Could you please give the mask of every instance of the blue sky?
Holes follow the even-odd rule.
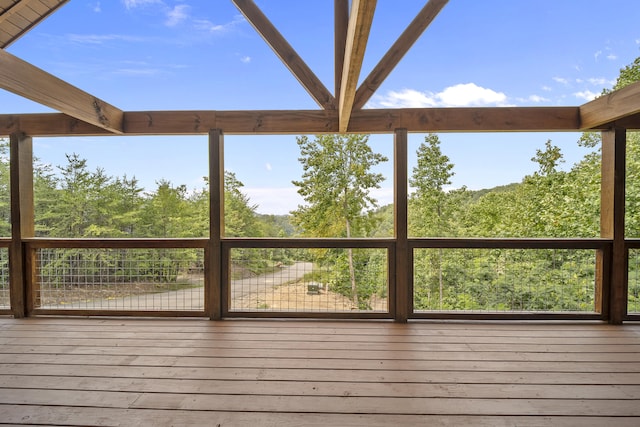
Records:
[[[153,110],[316,109],[315,103],[229,0],[73,0],[7,49],[13,54],[126,111]],[[580,105],[612,85],[620,70],[640,55],[640,4],[635,0],[451,0],[372,98],[367,107],[530,106]],[[65,153],[75,152],[88,159],[89,168],[104,167],[109,175],[135,175],[149,192],[161,178],[193,188],[199,187],[206,172],[206,137],[36,138],[35,153],[44,163],[63,165]],[[479,189],[516,181],[537,169],[530,159],[548,138],[563,149],[569,167],[585,153],[576,146],[577,134],[441,134],[442,148],[456,166],[453,185]],[[226,137],[226,168],[235,172],[260,212],[286,213],[298,204],[291,181],[300,177],[297,148],[293,136]],[[333,0],[257,0],[259,6],[329,89],[333,92]],[[426,1],[420,0],[379,0],[360,79],[366,76]],[[47,112],[47,108],[0,90],[0,113]],[[370,139],[375,149],[391,157],[392,136],[375,136]],[[378,195],[382,204],[390,201],[391,166],[379,168],[389,178]],[[410,135],[411,148],[413,152],[425,135]]]

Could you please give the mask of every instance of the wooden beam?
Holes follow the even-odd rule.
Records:
[[[13,34],[11,38],[2,44],[1,48],[6,48],[41,22],[63,5],[67,3],[70,0],[55,0],[58,2],[54,6],[44,5],[43,3],[42,7],[46,7],[49,9],[36,20],[32,22],[26,27],[21,29],[20,33]],[[34,1],[21,0],[14,4],[3,12],[0,16],[0,26],[13,16],[21,12],[26,7],[30,6]],[[50,1],[46,3],[52,3]]]
[[[361,109],[380,86],[399,62],[448,2],[448,0],[430,0],[418,14],[383,57],[357,90],[355,97],[353,108],[354,110]]]
[[[339,132],[346,132],[349,124],[356,90],[364,56],[372,22],[377,0],[352,0],[351,8],[348,26],[347,36],[341,80],[341,86],[338,109],[339,111]]]
[[[640,82],[637,82],[618,90],[602,96],[592,101],[580,106],[580,128],[583,130],[592,129],[624,118],[635,114],[640,113]]]
[[[601,197],[601,211],[600,215],[601,231],[601,237],[613,240],[610,269],[604,269],[611,274],[608,282],[609,290],[609,296],[604,300],[609,302],[608,310],[610,323],[621,324],[627,313],[627,302],[628,256],[625,244],[625,196],[626,152],[626,131],[618,127],[602,133]]]
[[[123,112],[107,103],[48,73],[12,55],[4,50],[0,50],[0,87],[14,93],[54,109],[88,123],[105,129],[115,133],[123,133]]]
[[[335,109],[335,99],[322,83],[282,35],[256,5],[253,0],[232,0],[236,6],[250,23],[279,57],[285,65],[319,105],[325,109]]]
[[[14,317],[19,318],[27,316],[31,305],[28,300],[27,285],[30,271],[26,268],[27,256],[23,239],[34,236],[34,208],[33,185],[33,147],[32,138],[20,133],[12,133],[10,137],[10,199],[12,239],[9,251],[9,274],[11,307]]]
[[[335,110],[313,110],[283,111],[219,111],[145,112],[125,112],[125,128],[127,134],[154,134],[159,135],[182,134],[206,134],[211,129],[223,129],[226,134],[278,134],[335,133],[337,129],[337,114]]]
[[[342,73],[343,69],[345,51],[346,47],[347,34],[349,19],[349,0],[334,0],[334,25],[335,29],[334,44],[335,59],[334,63],[335,67],[335,98],[340,99]]]
[[[41,137],[54,136],[64,136],[68,135],[79,136],[106,135],[114,134],[103,128],[92,125],[80,120],[62,113],[35,113],[37,114],[0,115],[0,135],[9,135],[15,132],[23,132],[28,135]]]
[[[483,107],[481,108],[423,108],[359,110],[353,112],[348,130],[352,133],[390,133],[399,128],[406,128],[410,132],[500,132],[575,131],[579,130],[579,112],[578,107]]]
[[[209,180],[210,186],[209,209],[210,229],[206,260],[207,282],[205,286],[205,311],[212,320],[218,320],[222,318],[222,311],[224,306],[222,298],[228,294],[222,290],[224,286],[222,270],[224,267],[222,263],[222,245],[221,241],[224,236],[224,138],[222,130],[213,128],[209,133]]]
[[[480,107],[476,108],[431,108],[358,110],[352,113],[348,132],[391,134],[398,128],[405,128],[410,132],[503,132],[570,131],[579,131],[579,107]],[[320,134],[338,133],[338,113],[334,110],[265,110],[243,111],[164,111],[124,112],[124,135],[207,135],[210,129],[224,129],[226,135],[243,134]],[[105,129],[90,125],[64,114],[56,113],[0,115],[0,135],[8,135],[15,132],[23,132],[33,137],[50,136],[94,136],[111,135]]]
[[[413,263],[413,253],[408,243],[408,133],[406,129],[395,129],[394,134],[394,233],[396,241],[393,267],[395,271],[394,277],[389,280],[393,285],[394,297],[390,302],[396,306],[390,308],[394,310],[394,317],[397,322],[404,323],[413,311],[412,279]]]

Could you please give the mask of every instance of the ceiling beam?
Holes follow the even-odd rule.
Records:
[[[370,31],[376,6],[376,0],[352,0],[351,8],[348,26],[343,68],[341,79],[341,86],[338,109],[339,113],[339,131],[343,133],[347,131],[352,110],[359,77]]]
[[[353,108],[355,110],[360,109],[364,106],[403,57],[445,6],[449,0],[430,0],[421,10],[379,62],[363,82],[356,92]]]
[[[328,110],[335,109],[335,99],[328,90],[282,35],[256,5],[253,0],[232,0],[236,6],[250,23],[277,55],[300,83],[321,107]]]
[[[612,122],[622,119],[640,112],[640,82],[636,82],[623,88],[599,97],[592,101],[580,106],[580,127],[585,130],[594,128]]]
[[[334,62],[335,72],[335,98],[340,99],[342,73],[343,68],[349,18],[349,0],[334,0],[334,33],[334,51],[335,58]]]
[[[348,133],[365,133],[392,134],[396,128],[405,128],[410,132],[506,132],[579,131],[579,106],[569,107],[499,107],[451,108],[366,109],[352,112]],[[199,111],[158,111],[124,112],[125,135],[206,135],[210,129],[220,128],[228,135],[253,134],[323,134],[338,132],[338,112],[334,110],[280,110],[224,111],[203,110]],[[90,125],[73,117],[58,113],[0,115],[0,136],[20,131],[29,136],[100,136],[113,134],[102,128]]]
[[[48,73],[12,55],[4,50],[0,50],[0,88],[29,99],[93,125],[100,127],[115,133],[123,133],[123,112],[107,103]]]
[[[63,5],[70,0],[56,0],[58,3],[52,6],[45,5],[41,5],[41,7],[47,7],[48,9],[45,14],[41,15],[38,19],[32,22],[26,27],[22,28],[20,32],[12,36],[11,39],[2,44],[1,48],[6,48],[41,22]],[[6,21],[15,15],[19,13],[24,9],[29,6],[32,1],[24,0],[20,0],[15,3],[4,11],[0,16],[0,26]]]

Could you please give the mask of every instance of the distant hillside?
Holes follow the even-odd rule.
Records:
[[[511,184],[502,185],[487,189],[475,190],[469,190],[469,192],[472,196],[471,200],[476,201],[486,194],[491,193],[498,193],[503,192],[512,191],[520,185],[520,183],[509,183]]]

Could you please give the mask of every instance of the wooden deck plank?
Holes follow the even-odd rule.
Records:
[[[180,319],[0,318],[0,424],[25,425],[279,425],[347,425],[523,425],[631,426],[640,424],[640,325],[613,326],[596,323],[458,323],[418,322],[402,325],[384,322],[237,321],[212,322],[200,319]]]
[[[6,415],[5,422],[23,426],[26,420],[34,425],[46,424],[76,426],[142,426],[165,427],[178,425],[239,427],[254,426],[268,426],[289,427],[312,426],[320,427],[335,426],[367,426],[371,427],[448,425],[453,426],[503,427],[518,425],[522,427],[559,426],[600,427],[604,425],[614,425],[618,427],[637,427],[637,417],[584,417],[525,416],[517,417],[475,416],[374,415],[332,414],[309,414],[242,412],[167,410],[148,410],[109,408],[57,407],[30,405],[5,405],[0,411]]]
[[[635,400],[595,399],[509,399],[487,398],[476,399],[466,398],[426,398],[406,397],[402,398],[384,397],[323,396],[302,396],[254,395],[250,399],[240,398],[236,395],[207,394],[145,393],[113,391],[106,392],[95,390],[91,392],[70,390],[20,389],[2,388],[0,392],[0,402],[17,405],[28,404],[60,406],[122,408],[161,409],[207,411],[319,413],[340,414],[370,414],[447,415],[510,415],[515,416],[543,414],[561,416],[616,416],[621,414],[640,417],[640,407]]]
[[[605,395],[607,399],[622,400],[640,400],[640,385],[560,384],[550,387],[545,384],[501,384],[499,388],[492,384],[473,384],[439,383],[397,383],[381,382],[359,383],[337,382],[283,381],[250,381],[168,378],[111,378],[107,382],[101,378],[77,376],[25,375],[8,375],[3,377],[0,382],[13,388],[32,389],[87,391],[119,391],[135,393],[151,393],[245,395],[248,399],[255,395],[300,396],[328,396],[377,397],[466,398],[479,399],[489,397],[503,399],[536,399],[543,395],[545,399],[598,399]]]

